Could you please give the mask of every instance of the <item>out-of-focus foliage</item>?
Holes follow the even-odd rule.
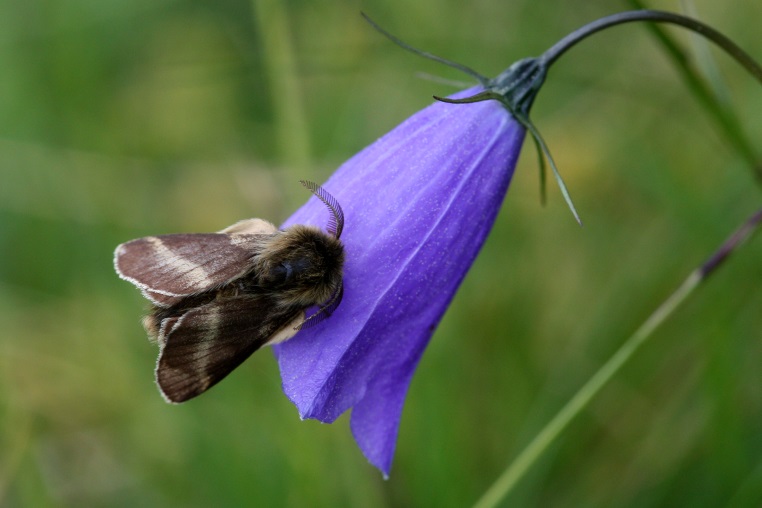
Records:
[[[538,429],[646,316],[760,201],[760,187],[682,84],[643,26],[618,27],[572,50],[553,69],[532,113],[563,171],[586,225],[578,228],[554,188],[547,208],[539,206],[534,153],[528,144],[496,227],[424,356],[406,403],[392,477],[386,483],[357,450],[344,417],[331,426],[301,421],[282,393],[275,361],[268,351],[257,354],[211,393],[180,407],[164,404],[151,379],[157,349],[146,340],[138,321],[145,305],[136,290],[113,275],[111,255],[117,243],[142,235],[186,231],[214,231],[247,216],[282,221],[305,197],[298,178],[324,179],[339,163],[451,87],[417,77],[418,71],[461,81],[459,74],[401,51],[369,28],[357,14],[362,9],[407,42],[494,75],[518,58],[538,54],[574,27],[627,6],[613,2],[514,1],[312,2],[138,0],[131,2],[62,0],[0,3],[0,505],[17,506],[463,506],[475,500]],[[762,245],[758,237],[685,306],[573,425],[509,501],[520,506],[756,506],[762,497]],[[762,60],[758,2],[694,0],[698,14]],[[733,107],[753,140],[762,140],[762,88],[724,56],[713,52]],[[653,7],[679,11],[679,2],[658,1]],[[688,48],[697,41],[675,32]]]

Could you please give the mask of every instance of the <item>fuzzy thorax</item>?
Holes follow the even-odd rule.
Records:
[[[257,273],[259,286],[263,289],[276,295],[283,305],[306,307],[327,302],[341,285],[344,250],[340,240],[315,227],[302,225],[296,225],[274,235],[253,260],[254,266],[253,273]]]

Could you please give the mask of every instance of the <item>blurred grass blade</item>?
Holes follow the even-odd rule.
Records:
[[[302,80],[299,75],[288,16],[283,3],[277,0],[251,0],[254,23],[262,38],[262,45],[267,75],[269,79],[270,97],[274,111],[275,138],[278,146],[278,155],[283,166],[302,176],[309,166],[310,160],[310,141],[301,88]]]
[[[672,315],[689,296],[738,248],[757,230],[762,220],[762,208],[743,223],[701,266],[693,271],[684,281],[648,318],[620,347],[613,355],[561,409],[555,416],[534,438],[528,445],[499,477],[476,504],[475,508],[490,508],[496,506],[510,493],[529,470],[557,439],[575,417],[581,413],[596,396],[668,317]]]
[[[700,35],[693,33],[688,33],[691,41],[699,71],[705,78],[716,99],[722,107],[727,108],[731,107],[731,96],[726,83],[722,76],[715,58],[712,54],[710,47],[710,43]],[[695,3],[691,0],[681,0],[681,6],[684,12],[691,17],[698,19],[699,15]]]
[[[650,22],[646,27],[659,42],[692,93],[717,124],[734,148],[752,169],[758,183],[762,187],[762,162],[755,151],[754,146],[744,132],[733,110],[725,107],[712,92],[706,80],[699,73],[691,63],[691,59],[671,35],[659,26]],[[643,0],[627,0],[627,3],[637,9],[650,9]]]

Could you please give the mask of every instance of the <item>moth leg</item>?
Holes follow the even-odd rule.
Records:
[[[343,282],[327,302],[319,307],[318,311],[308,317],[300,324],[295,329],[296,331],[311,327],[321,322],[331,316],[331,315],[339,305],[343,297]]]

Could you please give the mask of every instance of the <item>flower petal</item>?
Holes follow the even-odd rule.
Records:
[[[356,440],[367,459],[387,476],[390,470],[404,398],[416,366],[432,334],[491,229],[512,176],[526,132],[497,101],[490,101],[466,105],[435,103],[416,114],[342,165],[324,185],[345,210],[346,222],[342,237],[347,255],[344,278],[345,292],[341,305],[329,319],[314,328],[305,329],[290,340],[276,347],[284,391],[297,407],[301,417],[331,422],[352,406],[351,427]],[[287,220],[285,226],[300,223],[322,226],[328,221],[324,205],[313,198]],[[471,89],[455,96],[473,95]]]

